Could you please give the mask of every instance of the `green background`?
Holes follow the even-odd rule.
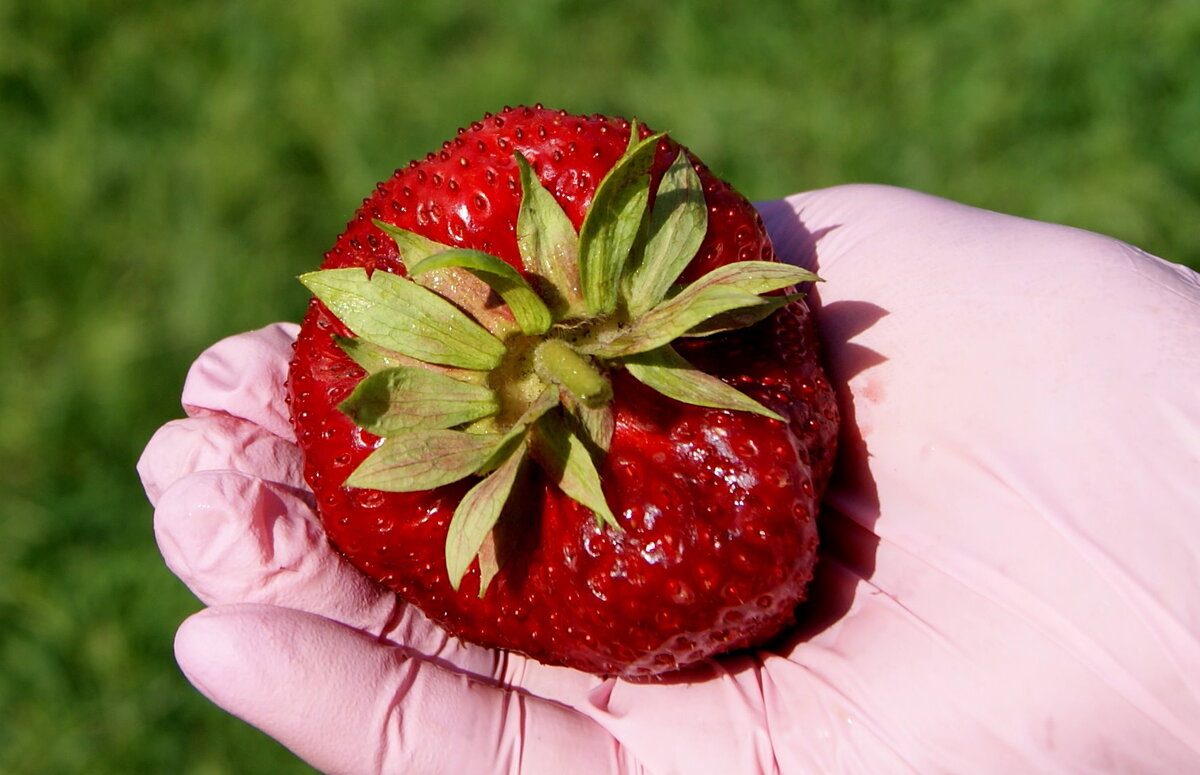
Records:
[[[199,605],[161,564],[151,535],[151,514],[132,467],[155,427],[180,413],[177,397],[189,362],[216,338],[301,315],[306,295],[293,276],[314,267],[373,184],[489,110],[520,103],[632,115],[673,133],[755,200],[854,180],[899,184],[1012,213],[1104,231],[1176,261],[1200,267],[1200,3],[1188,0],[1130,3],[1083,0],[703,2],[404,2],[0,0],[0,476],[0,773],[264,773],[309,771],[284,749],[202,700],[178,673],[170,649],[175,626]]]

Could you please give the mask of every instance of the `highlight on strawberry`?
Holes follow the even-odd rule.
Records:
[[[460,638],[600,674],[639,678],[675,670],[727,651],[768,642],[792,622],[815,564],[818,504],[832,465],[839,416],[799,286],[818,277],[777,259],[754,207],[669,136],[619,118],[573,115],[536,106],[504,110],[465,127],[438,151],[399,170],[366,200],[319,270],[300,277],[313,295],[290,371],[288,402],[329,540],[354,564]]]

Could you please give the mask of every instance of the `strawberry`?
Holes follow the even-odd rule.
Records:
[[[536,106],[490,114],[376,187],[317,270],[300,278],[314,294],[299,336],[289,378],[289,401],[311,488],[330,540],[351,562],[459,638],[599,674],[632,677],[657,675],[730,650],[765,643],[791,623],[815,563],[817,505],[832,465],[838,416],[805,303],[789,289],[816,276],[779,262],[752,205],[671,138],[622,119],[571,115]]]

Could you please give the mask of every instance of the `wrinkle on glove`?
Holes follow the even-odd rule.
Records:
[[[190,370],[182,392],[182,403],[189,415],[201,414],[206,410],[217,411],[250,421],[281,438],[290,441],[295,440],[287,404],[279,399],[284,395],[292,347],[300,327],[293,323],[276,323],[260,330],[256,337],[245,339],[231,336],[209,348]]]
[[[156,505],[165,490],[176,481],[195,471],[237,470],[283,486],[304,490],[302,453],[295,444],[268,431],[258,424],[217,412],[195,409],[197,416],[169,422],[159,429],[150,442],[138,465],[144,488],[152,504]]]

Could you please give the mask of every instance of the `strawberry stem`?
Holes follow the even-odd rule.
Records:
[[[605,404],[612,398],[611,387],[607,379],[583,356],[561,339],[547,338],[538,345],[534,354],[534,368],[538,375],[548,382],[565,389],[579,401],[590,407],[597,407]]]

